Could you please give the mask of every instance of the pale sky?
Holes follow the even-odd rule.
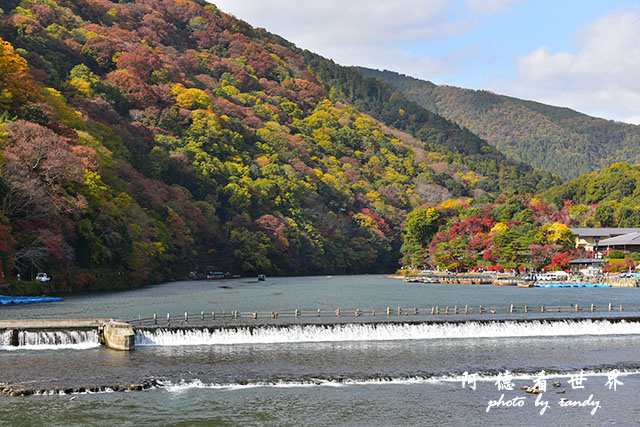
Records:
[[[256,27],[262,27],[291,41],[299,47],[313,51],[344,65],[356,65],[379,69],[387,69],[437,83],[475,89],[485,89],[498,93],[570,108],[598,117],[640,124],[640,0],[618,0],[313,0],[209,0],[225,12],[230,13]]]

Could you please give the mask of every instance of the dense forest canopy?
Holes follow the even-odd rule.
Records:
[[[596,118],[565,108],[551,106],[532,101],[527,101],[488,92],[439,85],[392,72],[363,69],[365,75],[384,80],[402,92],[411,100],[433,112],[441,115],[485,139],[503,153],[537,168],[558,174],[564,179],[573,179],[580,175],[600,170],[610,164],[621,161],[633,163],[640,163],[640,153],[637,149],[640,143],[640,126]]]
[[[4,277],[33,277],[38,270],[51,273],[57,290],[90,289],[144,284],[186,276],[189,271],[213,270],[247,274],[305,274],[389,271],[397,267],[406,215],[422,205],[459,197],[495,197],[501,194],[539,192],[559,183],[558,178],[508,158],[467,130],[410,101],[394,87],[297,47],[263,29],[257,29],[203,1],[175,0],[110,1],[106,0],[12,0],[3,2],[0,11],[0,139],[3,147],[0,169],[0,258]]]
[[[575,237],[569,227],[640,227],[640,165],[632,166],[626,163],[616,163],[597,173],[582,176],[570,182],[556,186],[538,195],[524,195],[502,196],[492,201],[464,200],[454,204],[449,201],[438,206],[422,207],[411,212],[407,217],[405,238],[402,250],[404,255],[403,262],[406,267],[437,266],[443,269],[467,271],[480,268],[487,269],[566,269],[570,260],[577,257],[594,256],[575,248]],[[628,268],[640,260],[640,254],[625,254],[612,251],[611,256],[626,262],[610,263],[609,268]]]

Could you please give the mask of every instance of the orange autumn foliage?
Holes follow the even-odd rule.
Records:
[[[14,110],[27,101],[38,98],[37,94],[37,90],[29,71],[27,61],[16,53],[12,45],[8,42],[0,38],[0,108],[7,110]]]

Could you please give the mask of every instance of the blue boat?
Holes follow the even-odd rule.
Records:
[[[41,303],[48,302],[55,302],[62,301],[62,298],[58,297],[36,296],[0,296],[0,305],[23,304]]]
[[[574,283],[570,282],[562,283],[542,283],[538,282],[534,284],[534,287],[547,288],[603,288],[610,287],[610,285],[591,283]]]

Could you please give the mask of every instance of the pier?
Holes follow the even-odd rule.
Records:
[[[0,320],[0,331],[11,331],[11,345],[16,346],[19,344],[20,331],[48,331],[71,330],[87,330],[96,329],[98,332],[100,343],[110,348],[117,350],[129,351],[133,349],[135,345],[135,334],[132,327],[129,323],[118,320],[110,319],[24,319],[20,320]]]

